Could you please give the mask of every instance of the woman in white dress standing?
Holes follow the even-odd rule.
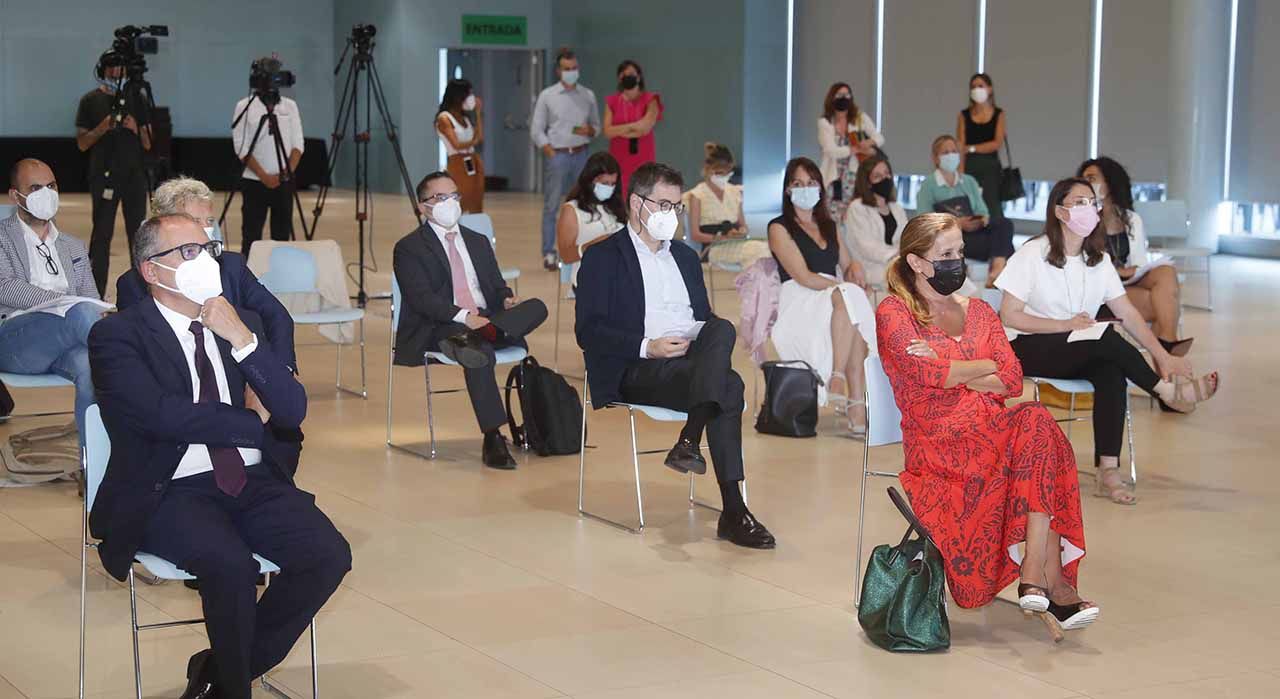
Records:
[[[891,260],[898,255],[900,239],[908,219],[904,209],[897,201],[893,173],[887,160],[878,155],[864,161],[859,165],[854,182],[854,197],[846,212],[844,229],[842,239],[852,258],[862,266],[868,284],[883,287],[887,268]]]
[[[572,277],[575,288],[579,263],[584,249],[617,231],[626,220],[622,194],[619,190],[620,165],[609,152],[597,152],[590,156],[560,209],[557,222],[557,248],[562,262],[573,264]]]
[[[782,214],[768,224],[769,247],[778,263],[782,282],[777,319],[770,336],[781,360],[805,360],[818,374],[825,384],[819,388],[819,404],[833,403],[837,413],[847,415],[850,431],[865,434],[865,416],[863,362],[876,337],[874,314],[863,288],[866,284],[862,268],[849,255],[838,234],[828,206],[819,168],[812,160],[803,157],[790,160],[785,170]]]

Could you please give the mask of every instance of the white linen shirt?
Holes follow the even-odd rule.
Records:
[[[236,106],[232,117],[239,116],[250,99],[252,103],[238,125],[232,130],[233,141],[238,158],[244,160],[250,155],[249,147],[262,116],[266,114],[266,108],[259,98],[241,98]],[[280,129],[285,158],[289,157],[294,149],[301,153],[305,150],[303,129],[296,101],[282,96],[280,102],[274,110]],[[277,175],[285,168],[277,156],[269,125],[264,125],[251,153],[266,174]],[[256,181],[260,179],[253,170],[246,166],[242,177]]]
[[[154,303],[175,334],[182,348],[192,382],[193,403],[198,403],[200,396],[200,379],[195,363],[195,336],[190,330],[190,324],[194,319],[171,309],[153,299]],[[175,480],[211,471],[213,467],[208,448],[205,444],[189,444],[171,479]],[[221,354],[217,346],[214,333],[206,327],[203,334],[204,346],[215,375],[221,402],[232,404]],[[246,467],[261,463],[262,458],[260,449],[238,448]],[[256,334],[248,346],[238,351],[232,350],[232,357],[238,363],[250,355],[258,346]]]
[[[485,298],[481,290],[475,270],[468,249],[457,224],[446,230],[434,222],[428,221],[430,228],[436,235],[445,253],[447,263],[451,264],[449,260],[450,242],[446,236],[450,233],[456,233],[454,240],[463,263],[464,271],[470,291],[478,309],[481,310],[486,308]],[[462,309],[453,317],[454,322],[463,323],[468,313],[467,309]],[[458,305],[457,291],[455,288],[453,302]]]
[[[574,148],[588,145],[592,138],[573,133],[574,128],[584,125],[591,125],[598,135],[602,129],[596,97],[590,89],[580,84],[568,88],[562,82],[558,81],[542,91],[536,100],[530,126],[530,135],[535,145],[540,148],[549,144],[554,149]]]
[[[688,290],[671,250],[671,241],[663,241],[655,253],[635,232],[629,230],[629,235],[637,253],[643,281],[645,309],[645,336],[639,348],[641,358],[648,358],[647,345],[651,340],[671,335],[683,335],[696,326]]]
[[[52,220],[48,222],[49,231],[43,243],[45,252],[51,257],[59,273],[53,274],[48,271],[44,256],[38,249],[42,242],[37,234],[20,217],[16,217],[22,229],[27,250],[29,269],[29,284],[58,294],[68,294],[69,283],[55,244],[59,234]]]
[[[1039,318],[1067,320],[1082,312],[1094,317],[1102,304],[1127,295],[1119,277],[1107,253],[1094,267],[1087,266],[1082,255],[1067,257],[1063,268],[1054,267],[1045,259],[1050,247],[1047,237],[1041,236],[1027,242],[1010,257],[1006,266],[994,283],[1000,290],[1025,302],[1024,312]],[[1024,333],[1006,326],[1006,336],[1011,340]]]

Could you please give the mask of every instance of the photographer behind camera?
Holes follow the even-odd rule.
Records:
[[[282,64],[275,56],[260,58],[252,64],[250,82],[253,93],[236,104],[232,117],[240,119],[232,127],[233,143],[238,157],[245,165],[240,184],[242,195],[242,253],[247,257],[253,242],[260,240],[268,209],[271,214],[271,240],[288,242],[292,237],[292,217],[293,195],[296,185],[289,173],[295,172],[304,151],[304,135],[299,111],[295,100],[279,95],[279,87],[293,85],[293,74],[282,70]],[[276,117],[280,149],[270,123],[262,123],[270,108]],[[286,154],[282,160],[279,150]]]
[[[89,176],[93,222],[89,251],[92,273],[100,296],[104,294],[108,279],[110,250],[118,205],[123,203],[126,232],[132,249],[133,235],[146,217],[147,185],[143,153],[151,149],[151,133],[146,105],[135,99],[123,99],[119,97],[124,85],[126,56],[114,47],[101,55],[95,68],[98,86],[80,98],[75,121],[77,129],[76,143],[80,151],[90,153]]]

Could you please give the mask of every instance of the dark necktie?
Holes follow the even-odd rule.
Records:
[[[233,447],[211,447],[207,448],[212,463],[216,484],[221,491],[233,497],[239,496],[247,481],[244,462],[239,450]],[[200,386],[198,403],[221,403],[215,372],[205,348],[203,325],[197,321],[192,321],[189,327],[195,339],[195,365]]]

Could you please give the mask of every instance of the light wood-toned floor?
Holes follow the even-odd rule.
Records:
[[[746,551],[715,540],[713,512],[687,510],[684,482],[652,458],[642,464],[649,529],[636,537],[576,515],[577,457],[520,457],[521,469],[502,473],[480,467],[478,435],[465,396],[445,396],[436,405],[443,457],[431,462],[386,450],[384,440],[388,324],[386,302],[370,305],[369,401],[334,393],[332,346],[301,347],[298,352],[311,399],[300,485],[313,492],[353,545],[356,567],[319,617],[322,689],[327,697],[576,697],[580,699],[755,697],[1122,697],[1129,699],[1275,696],[1280,677],[1280,482],[1274,397],[1280,390],[1274,363],[1280,262],[1218,257],[1214,271],[1216,312],[1188,311],[1186,332],[1197,337],[1193,362],[1223,370],[1223,394],[1188,418],[1166,415],[1134,401],[1141,479],[1138,507],[1123,508],[1089,496],[1084,502],[1088,549],[1081,587],[1103,607],[1100,622],[1054,647],[1039,626],[1004,604],[972,612],[950,607],[954,648],[946,654],[892,655],[868,644],[857,625],[851,602],[861,445],[828,432],[808,441],[757,436],[748,426],[745,447],[752,508],[779,538],[775,552]],[[80,502],[70,485],[0,490],[0,698],[75,696]],[[127,592],[95,564],[90,578],[88,687],[93,697],[133,696]],[[540,200],[531,195],[490,195],[503,265],[522,267],[521,294],[553,301],[556,275],[540,270],[538,249]],[[625,414],[593,415],[588,496],[593,506],[622,518],[632,514]],[[199,628],[144,634],[142,660],[148,697],[177,696],[187,658],[206,644]],[[387,291],[393,243],[412,227],[405,198],[383,195],[376,202],[372,292]],[[173,584],[140,589],[143,622],[197,616],[197,596]],[[422,431],[422,375],[397,369],[397,434]],[[868,495],[867,542],[897,541],[904,527],[875,480]],[[348,261],[356,259],[350,192],[334,192],[319,235],[341,240]],[[308,693],[307,654],[301,645],[275,677],[298,697]],[[88,239],[86,196],[67,195],[58,221],[63,230]],[[70,394],[16,392],[22,410],[70,403]],[[562,370],[580,374],[581,364],[568,322],[561,330]],[[673,442],[674,428],[640,420],[641,441],[660,447]],[[553,317],[530,341],[543,365],[552,365]],[[871,452],[876,469],[899,470],[902,450],[890,446]],[[1083,422],[1073,431],[1080,462],[1089,462],[1092,430]],[[735,293],[720,293],[721,314],[738,318]],[[114,272],[127,263],[121,231]],[[460,378],[442,370],[432,378],[460,386]],[[238,204],[227,232],[238,240]],[[750,362],[739,352],[738,370],[750,377]],[[709,477],[699,487],[715,501]],[[319,339],[304,329],[298,342]]]

